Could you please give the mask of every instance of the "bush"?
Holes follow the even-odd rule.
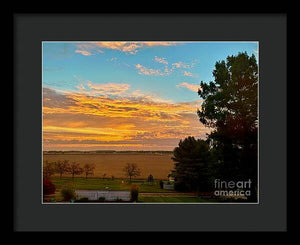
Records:
[[[154,178],[151,173],[148,177],[147,181],[153,183],[154,182]]]
[[[161,180],[160,179],[159,184],[161,189],[163,189],[163,181]]]
[[[98,201],[103,202],[105,201],[105,197],[100,197],[99,196]]]
[[[68,186],[61,190],[61,193],[63,197],[63,201],[71,201],[73,198],[73,200],[76,199],[76,195],[75,191],[72,187]]]
[[[55,185],[48,179],[44,178],[43,181],[43,194],[46,195],[54,194],[56,189]]]
[[[135,185],[131,186],[131,201],[135,202],[133,201],[138,201],[138,199],[139,187]]]

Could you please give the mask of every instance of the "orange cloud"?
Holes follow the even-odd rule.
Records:
[[[80,81],[83,82],[76,86],[79,91],[79,93],[89,95],[119,95],[129,90],[130,86],[129,84],[123,83],[113,83],[97,84],[90,81]],[[75,93],[77,92],[63,91],[64,93],[69,94]]]
[[[177,145],[179,140],[190,135],[201,137],[208,131],[199,121],[196,112],[201,104],[200,100],[187,103],[176,103],[153,96],[144,94],[140,91],[136,91],[129,93],[124,85],[125,96],[115,96],[111,98],[106,95],[97,95],[99,94],[88,95],[79,91],[75,93],[60,93],[54,90],[48,88],[44,88],[43,101],[43,136],[44,150],[54,149],[59,146],[63,148],[65,145],[76,147],[90,149],[97,146],[104,149],[112,148],[117,149],[124,147],[127,149],[137,149],[138,147],[148,149],[162,149],[162,148],[171,150]],[[94,89],[104,89],[96,86]],[[110,86],[107,90],[112,91]]]
[[[77,53],[81,54],[85,56],[90,56],[94,54],[101,53],[103,53],[103,51],[93,44],[91,43],[85,42],[81,42],[83,43],[77,43],[76,46],[78,49],[75,50],[75,53]]]
[[[122,93],[126,91],[130,88],[130,85],[128,84],[109,83],[103,84],[95,84],[91,82],[88,82],[87,85],[89,88],[100,93],[106,94],[110,94],[113,95]]]
[[[91,52],[84,50],[75,50],[75,53],[79,53],[85,56],[91,56],[92,55]]]
[[[198,92],[199,88],[200,90],[200,85],[192,84],[190,84],[186,82],[183,82],[175,86],[180,87],[184,87],[194,92]]]
[[[131,54],[136,54],[141,48],[159,46],[169,46],[176,45],[176,42],[156,42],[154,41],[150,42],[146,42],[138,41],[140,42],[134,41],[130,42],[124,41],[115,41],[111,42],[109,41],[105,41],[103,42],[85,42],[78,44],[77,43],[77,47],[83,48],[84,50],[91,49],[95,50],[98,52],[103,52],[102,48],[103,49],[119,50],[119,51]]]

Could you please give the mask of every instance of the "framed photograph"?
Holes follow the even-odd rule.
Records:
[[[183,15],[103,15],[99,14],[87,15],[16,15],[14,17],[14,91],[15,109],[14,210],[15,214],[14,229],[18,231],[245,231],[286,231],[286,15],[203,15],[199,14]]]

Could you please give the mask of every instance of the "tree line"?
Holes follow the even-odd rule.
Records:
[[[88,164],[90,163],[85,164],[82,166],[78,163],[74,162],[70,163],[69,162],[68,160],[59,160],[55,162],[49,162],[46,160],[43,165],[43,177],[46,179],[50,179],[54,174],[58,174],[61,179],[64,174],[68,174],[72,175],[73,180],[75,176],[84,174],[87,179],[89,175],[94,175],[95,165],[93,164]],[[126,177],[128,177],[131,183],[132,177],[136,177],[141,175],[141,171],[136,164],[132,163],[128,163],[124,166],[123,171]],[[150,178],[152,182],[153,177],[150,173]],[[106,176],[104,172],[103,176],[103,180]],[[114,176],[112,176],[112,179],[114,179]]]
[[[93,175],[94,174],[95,166],[96,165],[87,163],[82,166],[78,163],[74,162],[71,163],[70,164],[68,160],[59,160],[55,162],[51,162],[45,161],[43,165],[43,177],[47,179],[48,179],[55,174],[59,174],[60,179],[65,174],[71,174],[73,179],[76,175],[80,175],[84,174],[87,179],[89,175]]]

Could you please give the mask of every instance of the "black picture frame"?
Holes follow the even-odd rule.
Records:
[[[286,231],[287,168],[286,151],[286,130],[287,48],[287,16],[283,14],[147,14],[141,15],[125,14],[14,14],[14,163],[14,231],[21,231]],[[209,204],[193,205],[177,204],[152,205],[41,205],[41,138],[42,130],[41,123],[42,89],[41,66],[41,41],[87,41],[255,41],[259,41],[259,186],[259,204]]]

